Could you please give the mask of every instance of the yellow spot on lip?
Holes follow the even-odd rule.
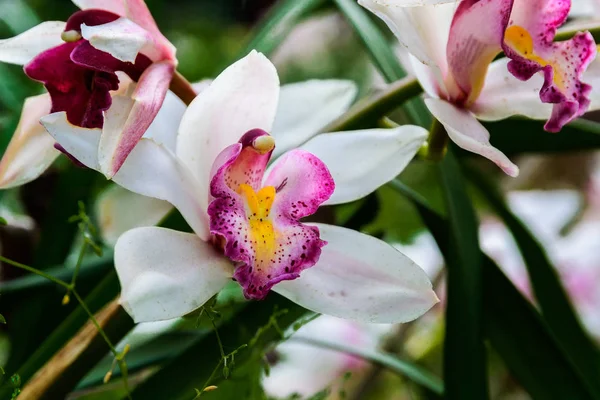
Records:
[[[257,192],[248,184],[240,184],[238,191],[246,201],[246,205],[247,217],[249,225],[249,238],[255,251],[256,261],[258,265],[269,262],[273,257],[276,249],[276,234],[271,220],[269,217],[276,193],[274,186],[268,186],[264,187]]]
[[[275,146],[275,141],[273,137],[266,135],[262,136],[260,136],[254,139],[253,144],[252,142],[252,147],[259,152],[259,153],[264,154],[272,150]]]
[[[554,75],[553,82],[562,90],[564,90],[564,83],[562,79],[563,74],[559,66],[554,63],[548,61],[536,54],[535,55],[534,43],[531,34],[524,28],[515,24],[506,29],[504,38],[507,45],[517,52],[523,57],[539,64],[543,67],[550,65],[554,68]]]

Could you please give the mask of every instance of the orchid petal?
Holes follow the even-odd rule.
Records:
[[[437,2],[433,0],[429,1],[425,4],[419,1],[371,0],[359,0],[359,4],[366,8],[385,22],[403,46],[421,62],[433,69],[434,75],[440,87],[444,87],[444,80],[448,67],[446,59],[446,47],[452,19],[456,5],[456,1],[448,1],[444,0]]]
[[[39,123],[39,119],[50,112],[51,104],[49,94],[43,94],[34,97],[30,97],[25,100],[20,121],[5,152],[0,161],[0,189],[5,189],[22,185],[35,179],[47,169],[58,156],[60,152],[54,148],[55,141],[45,130],[43,126]]]
[[[127,190],[117,185],[114,185],[103,192],[98,198],[95,206],[98,219],[98,226],[104,242],[114,246],[120,236],[127,231],[135,228],[153,226],[162,220],[173,208],[171,204],[165,201],[137,194]]]
[[[168,91],[161,107],[154,120],[145,132],[143,137],[151,139],[155,142],[164,146],[173,152],[177,151],[176,150],[177,132],[178,126],[186,109],[186,105],[172,92]]]
[[[129,190],[144,196],[148,196],[167,201],[177,208],[188,223],[199,237],[203,240],[208,240],[210,236],[208,228],[208,215],[202,210],[198,199],[204,196],[207,191],[199,185],[185,165],[181,164],[172,152],[149,139],[142,139],[137,144],[122,167],[113,178],[116,183]]]
[[[302,272],[301,276],[297,280],[280,282],[273,290],[306,308],[316,312],[348,319],[374,323],[394,323],[411,321],[423,314],[439,301],[425,272],[407,257],[383,241],[361,233],[344,228],[322,224],[314,224],[319,228],[322,238],[329,243],[322,249],[321,257],[315,266]]]
[[[510,72],[520,80],[528,80],[536,73],[541,71],[544,76],[544,84],[540,92],[540,99],[544,102],[554,104],[552,115],[546,124],[545,129],[551,132],[557,132],[567,123],[585,113],[590,105],[589,97],[592,87],[580,79],[596,55],[596,45],[591,34],[580,32],[569,40],[558,42],[553,42],[558,27],[566,21],[571,1],[539,0],[515,0],[510,23],[505,34],[503,45],[506,56],[512,60],[508,65]]]
[[[532,119],[537,119],[541,120],[549,118],[552,112],[552,104],[542,103],[539,98],[539,92],[544,84],[542,75],[536,75],[524,82],[514,77],[506,67],[510,60],[505,58],[494,62],[490,66],[483,89],[475,102],[469,109],[481,120],[501,120],[514,115],[522,115]]]
[[[335,183],[335,190],[330,198],[323,204],[328,205],[344,203],[359,199],[371,193],[379,187],[393,179],[407,166],[428,136],[427,130],[417,126],[406,125],[393,129],[375,129],[323,134],[318,135],[301,147],[311,153],[325,163],[332,175]]]
[[[318,229],[301,224],[298,220],[315,212],[321,203],[331,195],[334,184],[324,164],[312,155],[300,150],[294,150],[285,154],[277,164],[261,189],[261,181],[275,141],[263,130],[252,130],[244,135],[239,143],[232,145],[223,151],[215,163],[216,171],[211,183],[211,194],[214,198],[208,209],[211,233],[219,237],[227,257],[237,263],[234,277],[244,289],[246,298],[263,299],[274,285],[282,280],[296,278],[303,269],[311,267],[317,261],[324,242],[319,237]]]
[[[110,178],[118,171],[129,154],[154,120],[161,107],[166,95],[175,68],[169,61],[153,63],[142,75],[131,97],[114,97],[112,107],[106,112],[102,136],[99,149],[99,160],[102,172]]]
[[[115,248],[115,266],[121,285],[122,290],[120,303],[136,322],[164,320],[183,316],[200,307],[223,288],[231,280],[232,267],[230,261],[215,251],[211,244],[205,242],[194,235],[157,227],[145,227],[129,231],[119,238]]]
[[[11,64],[24,65],[28,63],[40,53],[63,43],[61,35],[65,27],[65,22],[55,21],[46,21],[14,37],[0,40],[0,62],[11,63]]]
[[[260,53],[252,51],[249,55],[231,65],[216,78],[209,87],[199,94],[188,107],[181,121],[177,143],[177,155],[195,175],[201,186],[209,188],[210,172],[217,155],[228,146],[234,144],[247,132],[253,129],[260,129],[269,132],[273,123],[278,102],[279,82],[276,69],[268,59]],[[203,203],[203,210],[207,208],[208,196],[199,200]]]
[[[141,52],[154,61],[159,61],[161,56],[160,52],[155,46],[150,33],[127,18],[122,17],[114,21],[101,25],[89,26],[85,24],[81,24],[81,34],[96,49],[103,51],[124,62],[135,62],[137,55]]]
[[[200,207],[198,200],[209,189],[200,187],[188,169],[179,162],[172,152],[149,139],[142,139],[137,144],[120,170],[113,178],[116,183],[133,192],[143,195],[170,202],[179,210],[188,223],[200,238],[207,240],[210,236],[208,229],[208,216]],[[100,172],[100,168],[97,156],[101,133],[99,129],[88,129],[75,126],[68,122],[65,112],[51,114],[41,119],[41,123],[60,145],[72,156],[87,167]]]
[[[98,159],[98,147],[102,131],[98,128],[91,129],[79,127],[68,122],[66,112],[56,112],[40,118],[40,122],[46,130],[65,150],[70,155],[86,167],[98,171],[100,170]]]
[[[357,87],[352,81],[334,80],[311,80],[302,82],[281,86],[280,98],[272,134],[276,141],[277,145],[274,152],[274,157],[280,155],[289,150],[297,147],[319,132],[319,130],[340,116],[349,108],[357,93]]]
[[[151,33],[155,41],[160,47],[164,55],[164,58],[174,60],[175,58],[175,48],[162,34],[158,28],[144,0],[72,0],[75,5],[82,9],[98,9],[105,10],[126,18],[132,21],[144,29]]]
[[[502,51],[501,46],[505,29],[508,24],[514,0],[474,1],[470,0],[461,2],[454,15],[447,44],[447,56],[450,73],[465,97],[465,103],[470,104],[478,97],[483,85],[488,67],[496,55]]]
[[[595,111],[600,109],[600,90],[597,89],[600,88],[600,57],[596,57],[596,58],[590,65],[584,75],[583,79],[594,88],[597,90],[593,90],[590,94],[590,104],[589,111]]]
[[[518,175],[519,171],[518,167],[514,164],[500,151],[491,145],[489,141],[489,133],[481,123],[467,110],[461,109],[446,101],[439,99],[433,99],[429,98],[424,100],[430,111],[444,126],[451,140],[455,142],[458,146],[466,150],[480,155],[490,160],[499,166],[508,175],[514,177]]]

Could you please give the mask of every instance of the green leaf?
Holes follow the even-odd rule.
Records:
[[[483,284],[484,332],[491,345],[499,354],[515,377],[533,399],[589,399],[593,398],[570,363],[538,313],[491,259],[482,253],[483,267]],[[442,217],[429,206],[424,198],[397,180],[390,185],[412,201],[435,239],[442,253],[446,256],[450,251],[450,228],[447,220]]]
[[[252,50],[256,50],[267,55],[271,54],[281,43],[301,18],[325,3],[325,0],[305,0],[301,1],[295,0],[280,0],[266,15],[251,35],[251,38],[239,54],[238,58],[244,57]]]
[[[343,13],[354,28],[356,33],[364,44],[373,62],[387,82],[391,83],[404,78],[406,74],[385,36],[371,18],[370,14],[364,9],[354,0],[334,0],[339,9]],[[431,119],[430,115],[421,99],[414,99],[403,107],[410,119],[412,121],[422,126],[427,126],[431,123]],[[399,102],[396,107],[401,105]]]
[[[404,78],[406,74],[395,54],[390,49],[389,43],[379,28],[361,6],[355,0],[334,0],[339,9],[346,17],[354,27],[356,33],[362,41],[368,50],[375,65],[384,77],[386,81],[393,82]]]
[[[483,196],[494,211],[503,221],[512,234],[526,265],[532,286],[543,317],[565,353],[588,386],[595,398],[600,399],[600,354],[597,348],[583,328],[562,285],[556,270],[551,263],[543,247],[520,219],[510,211],[497,189],[481,174],[470,169],[468,175]]]
[[[444,347],[444,379],[446,383],[446,399],[484,399],[488,397],[485,349],[483,341],[482,302],[482,261],[478,238],[478,225],[472,203],[467,194],[464,178],[451,149],[449,150],[439,167],[449,221],[450,239],[449,250],[445,257],[448,268],[447,283],[446,329]]]
[[[235,317],[218,327],[221,341],[226,349],[235,349],[245,344],[250,344],[247,348],[241,349],[235,357],[235,364],[231,370],[233,380],[242,379],[244,374],[248,373],[244,366],[255,362],[257,357],[262,358],[268,346],[281,338],[280,331],[284,331],[307,312],[303,308],[273,293],[265,301],[250,303],[239,313]],[[155,398],[177,400],[188,400],[193,398],[194,388],[202,390],[206,384],[218,386],[223,379],[221,369],[213,376],[213,371],[219,362],[221,356],[216,336],[214,332],[200,340],[184,352],[172,360],[150,378],[138,386],[132,394],[134,398]],[[274,309],[287,310],[285,314],[276,319],[279,329],[270,328],[264,329],[273,315]],[[201,398],[211,399],[220,399],[218,389],[214,391],[203,393]],[[257,340],[253,340],[257,331],[263,332]]]
[[[7,223],[6,219],[5,219],[1,217],[0,218],[0,225],[4,225],[3,226],[7,225]]]
[[[512,155],[526,153],[561,153],[569,151],[587,151],[600,148],[600,123],[590,121],[582,119],[578,119],[568,124],[558,133],[550,133],[543,130],[544,121],[531,120],[520,117],[515,117],[495,122],[483,122],[484,126],[488,129],[491,135],[491,143],[506,154]]]
[[[0,315],[0,323],[5,324],[7,324],[5,317],[1,314]]]
[[[21,378],[24,384],[60,349],[64,346],[87,321],[88,319],[87,315],[81,307],[77,307],[68,317],[61,321],[57,328],[42,342],[37,344],[32,355],[26,361],[17,371]],[[97,285],[95,289],[85,299],[86,303],[92,312],[96,312],[116,296],[119,290],[118,278],[113,270],[101,281]],[[87,362],[91,362],[90,368],[94,365],[106,354],[107,350],[106,346],[92,356],[86,357]],[[122,321],[119,329],[130,329],[133,325],[133,321],[128,325]],[[0,388],[0,399],[7,398],[6,388]],[[63,377],[67,379],[73,379],[77,378],[76,373],[71,376]],[[87,372],[80,368],[77,373]],[[74,386],[77,382],[70,382]]]

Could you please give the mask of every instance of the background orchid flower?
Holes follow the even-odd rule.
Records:
[[[180,124],[176,148],[172,149],[148,139],[142,139],[114,178],[115,182],[131,191],[168,201],[178,208],[196,234],[191,234],[153,227],[133,229],[120,238],[115,249],[115,263],[122,286],[122,304],[137,322],[175,318],[199,308],[234,277],[243,286],[245,297],[261,299],[272,289],[308,309],[335,316],[372,322],[397,322],[415,319],[438,301],[425,273],[407,257],[382,241],[348,229],[322,224],[303,224],[300,219],[315,212],[321,204],[337,204],[361,198],[398,174],[414,155],[426,137],[426,131],[420,127],[406,126],[395,129],[343,132],[320,135],[311,140],[302,148],[286,152],[266,170],[276,142],[267,132],[272,129],[279,98],[279,80],[274,66],[261,54],[253,52],[228,68],[189,105]],[[55,113],[42,119],[42,123],[58,142],[90,168],[99,169],[97,148],[100,138],[99,129],[87,129],[87,134],[72,134],[85,129],[69,124],[64,113]]]
[[[504,154],[490,144],[488,130],[476,119],[497,120],[516,114],[536,119],[550,118],[546,126],[548,130],[555,130],[583,113],[589,105],[586,97],[590,91],[578,80],[595,56],[595,48],[589,34],[581,34],[561,45],[551,44],[556,28],[563,20],[554,18],[543,39],[534,48],[543,47],[544,59],[551,53],[558,57],[551,64],[539,62],[534,67],[533,60],[526,61],[532,70],[527,77],[523,71],[517,78],[529,78],[543,66],[547,72],[546,82],[522,82],[505,71],[508,63],[510,72],[516,73],[517,65],[524,65],[514,49],[518,39],[513,38],[519,28],[529,29],[537,35],[540,28],[549,22],[550,12],[532,12],[529,6],[540,10],[553,10],[557,8],[568,11],[570,1],[537,1],[533,2],[505,0],[466,1],[440,0],[424,1],[410,0],[359,0],[359,3],[379,17],[387,24],[410,54],[404,62],[406,68],[416,76],[427,94],[425,102],[429,110],[444,126],[451,140],[464,149],[482,155],[497,164],[507,175],[516,176],[519,169]],[[564,63],[559,72],[571,75],[568,86],[579,85],[582,91],[575,96],[551,85],[554,66]],[[582,57],[576,56],[577,62],[560,59],[554,49],[558,46],[573,46],[582,51]],[[513,60],[493,60],[504,49]],[[583,79],[596,81],[595,71]],[[556,103],[554,110],[543,102]]]
[[[130,86],[132,103],[121,113],[128,118],[119,131],[111,133],[117,138],[103,138],[101,149],[103,155],[102,170],[109,177],[116,173],[129,153],[153,121],[166,95],[176,64],[175,49],[160,32],[143,0],[73,0],[82,9],[70,17],[67,22],[45,22],[13,38],[0,40],[0,61],[22,65],[26,74],[32,79],[42,82],[48,91],[51,99],[51,112],[65,111],[70,124],[86,128],[103,128],[106,122],[104,114],[112,105],[111,91],[119,89],[119,78],[116,72],[122,72],[138,84]]]
[[[361,375],[368,371],[370,364],[359,358],[345,353],[321,348],[309,342],[316,339],[321,342],[354,346],[373,351],[377,350],[380,340],[390,332],[392,325],[368,324],[355,322],[323,315],[303,326],[297,331],[292,334],[291,339],[278,345],[273,351],[274,364],[269,368],[269,374],[263,377],[262,382],[263,387],[268,395],[280,399],[287,399],[294,395],[299,395],[303,398],[309,398],[324,389],[329,388],[332,394],[327,399],[336,398],[340,388],[349,391],[348,387],[357,386],[360,382]],[[343,377],[348,373],[352,373],[352,379],[345,382]]]

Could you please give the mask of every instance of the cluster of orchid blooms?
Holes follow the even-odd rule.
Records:
[[[27,99],[19,125],[0,164],[0,185],[5,188],[21,185],[43,174],[61,152],[79,164],[100,172],[126,190],[142,196],[134,209],[113,205],[123,215],[137,215],[115,244],[115,265],[122,285],[121,303],[137,322],[175,318],[196,310],[233,279],[239,283],[247,299],[261,300],[272,290],[309,309],[342,318],[381,323],[405,322],[421,316],[438,301],[425,272],[410,259],[381,240],[342,227],[301,221],[322,206],[352,202],[369,194],[399,175],[429,137],[426,129],[416,126],[328,133],[318,132],[349,108],[357,90],[345,81],[310,81],[280,87],[276,69],[265,56],[254,51],[225,69],[214,81],[197,86],[198,95],[186,106],[169,90],[177,64],[174,46],[161,34],[143,0],[73,0],[81,9],[65,22],[45,22],[16,37],[0,40],[0,61],[24,65],[25,74],[44,85],[48,93]],[[545,130],[557,132],[567,123],[600,106],[600,97],[591,90],[600,78],[594,38],[584,31],[563,42],[553,41],[557,30],[566,20],[572,1],[568,0],[361,0],[357,1],[380,18],[391,28],[403,47],[402,63],[424,88],[426,105],[456,145],[490,159],[509,175],[516,176],[519,168],[489,142],[489,134],[479,120],[496,120],[515,115],[547,120]],[[185,233],[151,226],[175,206],[195,233]]]

